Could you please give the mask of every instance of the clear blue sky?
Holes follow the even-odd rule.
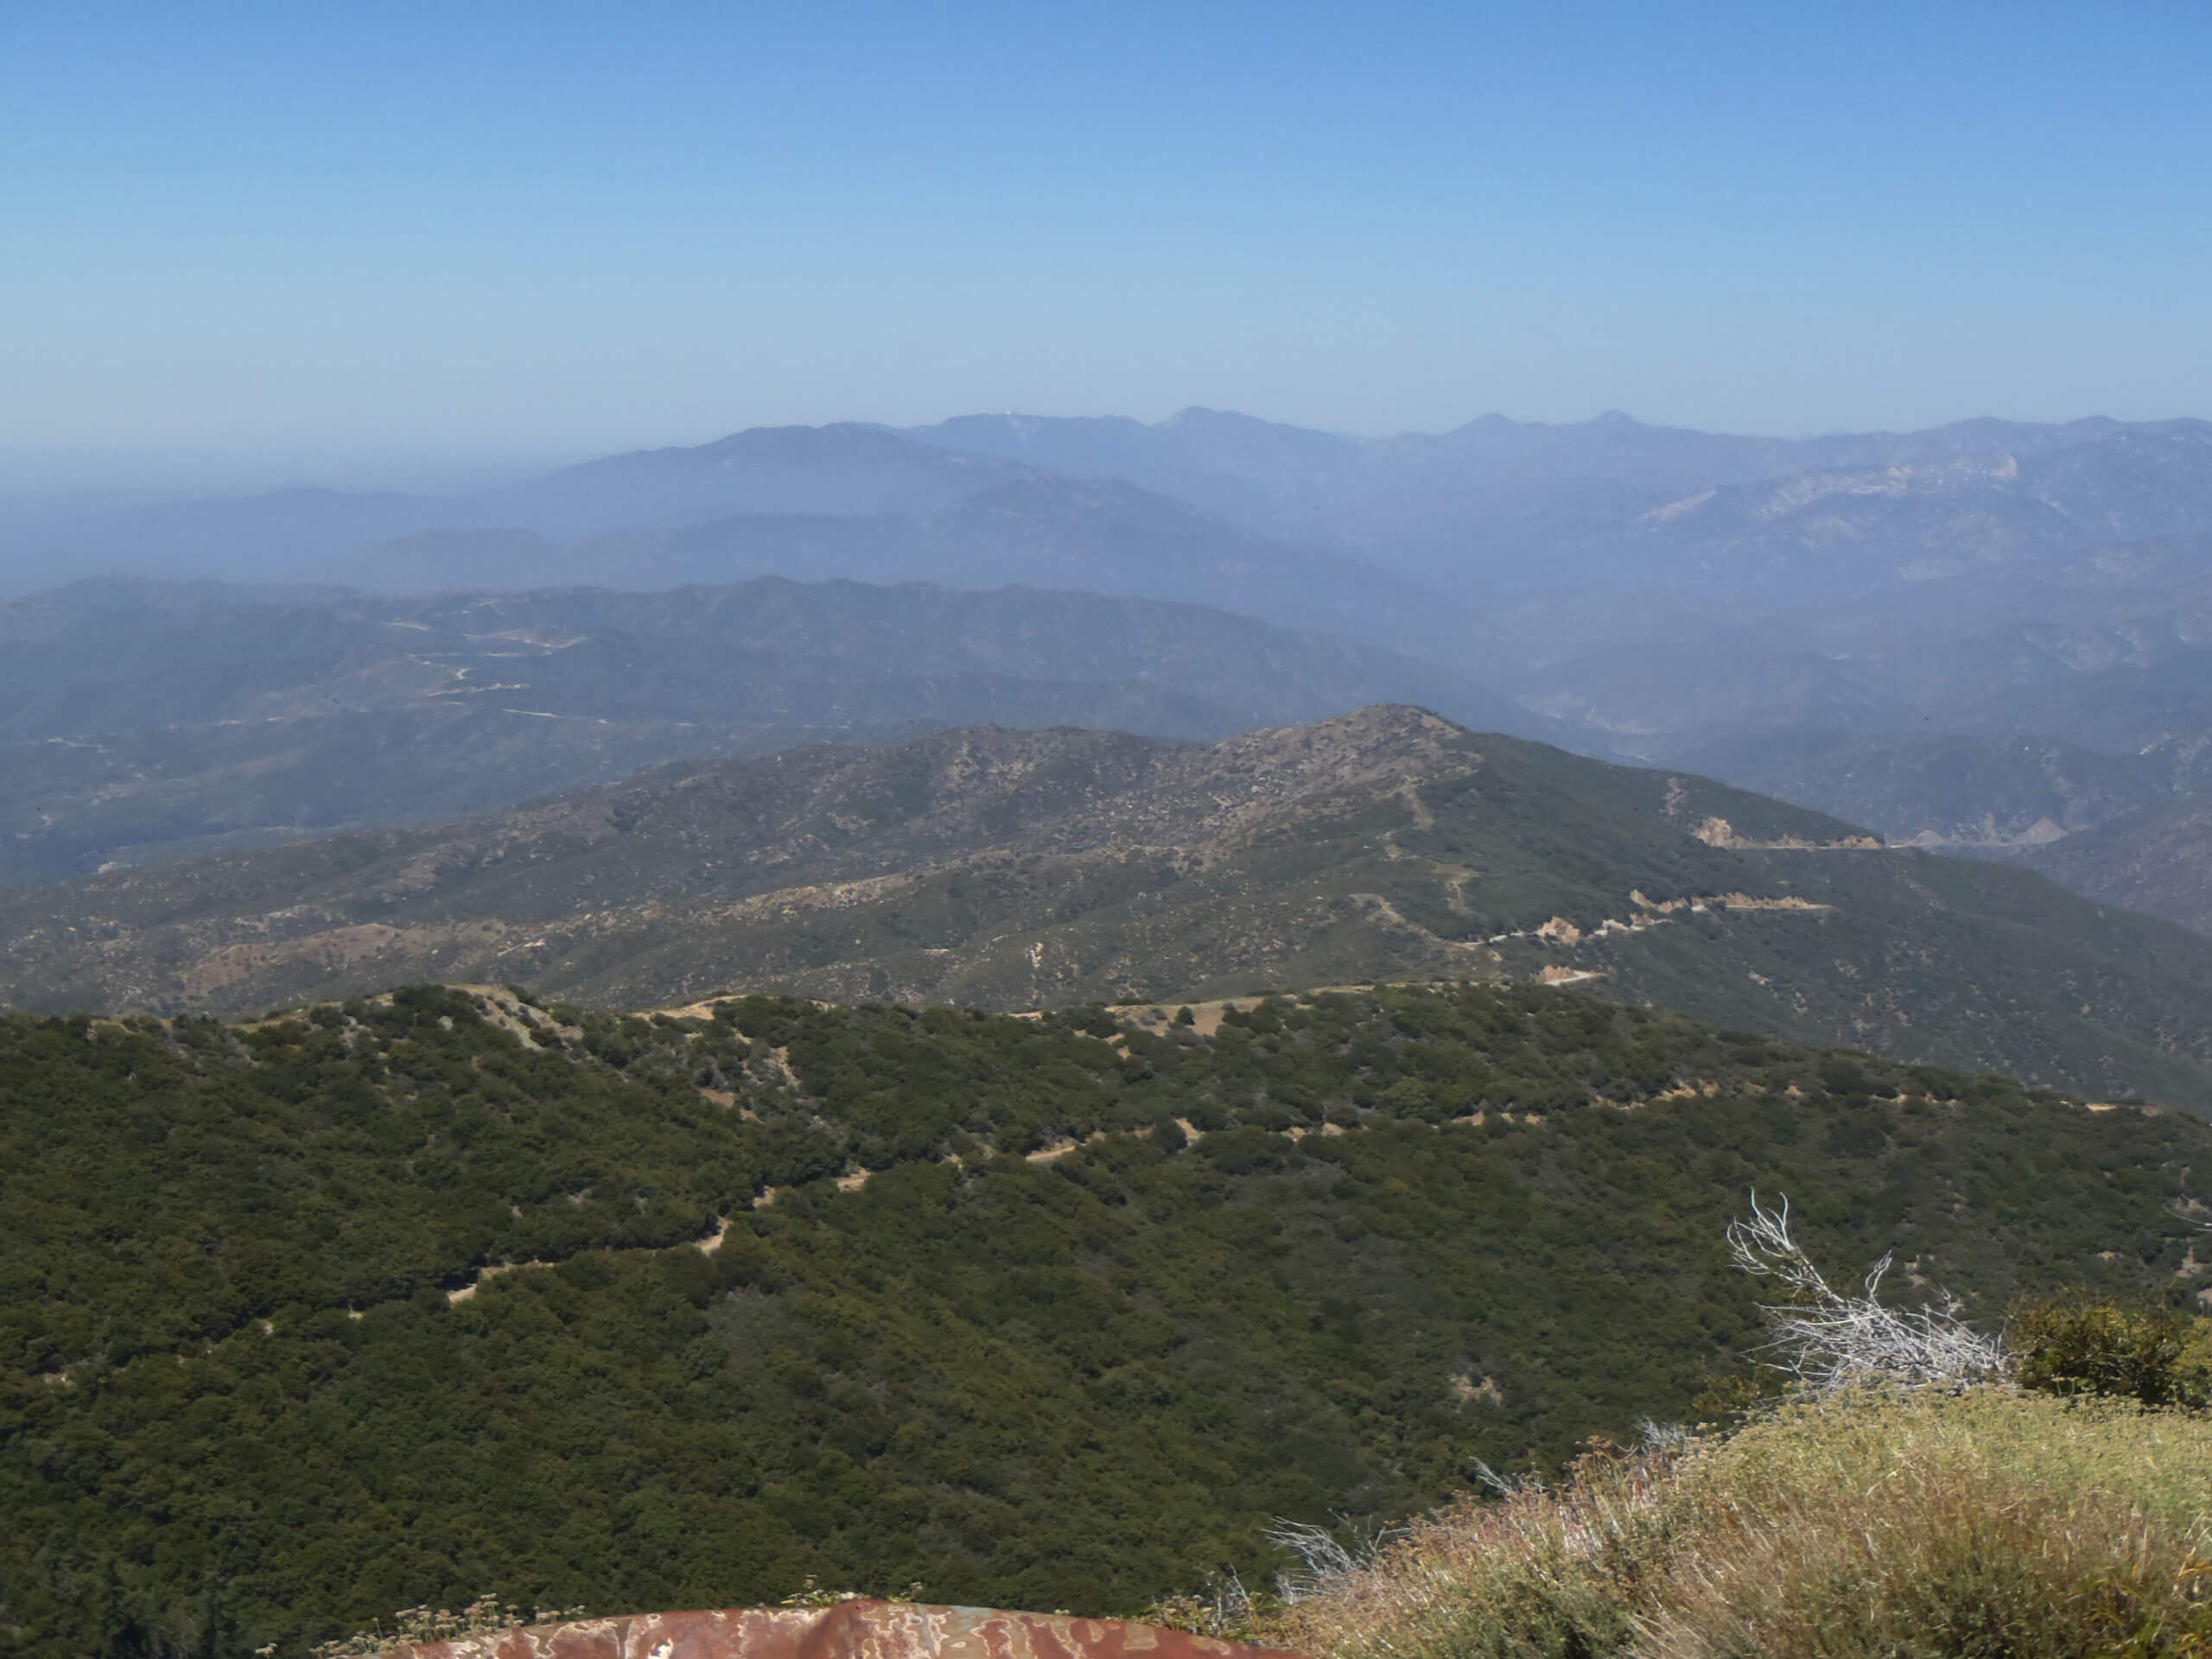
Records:
[[[1160,416],[1194,402],[1357,432],[1448,427],[1484,411],[1567,420],[1618,406],[1649,420],[1775,433],[1926,423],[1965,415],[2212,414],[2212,4],[1020,4],[320,3],[57,4],[9,0],[0,25],[0,445],[569,452],[705,438],[745,424],[854,418],[913,422],[979,408]]]

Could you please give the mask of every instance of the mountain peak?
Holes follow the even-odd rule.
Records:
[[[1291,730],[1312,744],[1369,747],[1376,743],[1400,744],[1409,741],[1428,745],[1470,736],[1466,728],[1414,704],[1402,702],[1376,702]]]

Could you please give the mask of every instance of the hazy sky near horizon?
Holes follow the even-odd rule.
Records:
[[[108,4],[14,0],[0,26],[0,447],[524,455],[702,440],[746,425],[853,418],[911,423],[978,409],[1159,416],[1194,402],[1351,432],[1447,428],[1487,410],[1554,421],[1620,407],[1648,421],[1778,433],[1924,424],[1981,412],[2028,418],[2212,415],[2212,9],[2198,0],[2055,4]]]

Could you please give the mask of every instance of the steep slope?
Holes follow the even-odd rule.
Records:
[[[0,881],[67,879],[102,867],[377,823],[431,822],[627,774],[682,755],[756,753],[810,740],[888,738],[947,724],[1088,725],[1191,738],[1321,717],[1382,698],[1414,700],[1477,721],[1510,705],[1441,670],[1379,651],[1278,630],[1216,610],[1063,593],[988,592],[766,581],[651,594],[572,589],[408,600],[199,584],[87,583],[0,607]]]
[[[2012,853],[2014,861],[2098,901],[2164,918],[2202,934],[2212,934],[2212,796],[2190,795],[2113,819],[2063,840]]]
[[[1391,1522],[1460,1489],[1472,1461],[1547,1472],[1585,1436],[1695,1414],[1715,1377],[1742,1382],[1760,1287],[1728,1269],[1720,1233],[1751,1188],[1793,1195],[1810,1239],[1840,1266],[1896,1249],[1910,1282],[1947,1286],[1986,1319],[2019,1294],[2079,1282],[2109,1293],[2192,1287],[2203,1273],[2194,1224],[2212,1128],[2181,1115],[2089,1110],[2004,1083],[1761,1042],[1555,990],[1399,992],[1278,999],[1179,1027],[1168,1016],[1006,1018],[752,1000],[681,1017],[568,1017],[491,991],[420,987],[267,1023],[0,1018],[0,1626],[13,1656],[286,1654],[415,1604],[459,1607],[478,1594],[601,1611],[778,1599],[807,1581],[1097,1613],[1131,1611],[1207,1562],[1267,1580],[1268,1520]]]
[[[1741,785],[1871,827],[1892,842],[1973,850],[2038,845],[2160,802],[2170,794],[2174,766],[2164,755],[2103,753],[2057,740],[2037,737],[1847,738],[1836,733],[1783,733],[1751,742],[1722,746],[1683,756],[1684,763]]]
[[[15,1006],[251,1008],[423,976],[525,982],[606,1007],[673,1003],[741,987],[1007,1007],[1243,993],[1272,985],[1410,977],[1595,977],[1606,988],[1744,1027],[2021,1075],[2101,1095],[2133,1092],[2212,1106],[2212,945],[2150,918],[2102,910],[2022,871],[1893,850],[1834,820],[1688,776],[1618,768],[1500,735],[1476,735],[1414,709],[1383,708],[1200,747],[1094,732],[953,731],[881,749],[809,748],[758,760],[696,764],[444,830],[358,835],[98,878],[0,899],[0,988]]]

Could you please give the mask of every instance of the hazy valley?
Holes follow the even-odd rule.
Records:
[[[383,823],[434,821],[629,773],[682,755],[758,753],[818,739],[869,740],[952,725],[1079,726],[1199,738],[1318,718],[1379,699],[1414,701],[1474,723],[1548,728],[1484,687],[1426,663],[1194,607],[1014,588],[986,594],[768,580],[656,594],[572,588],[419,599],[208,584],[87,583],[0,607],[0,881],[50,881],[122,863]]]

